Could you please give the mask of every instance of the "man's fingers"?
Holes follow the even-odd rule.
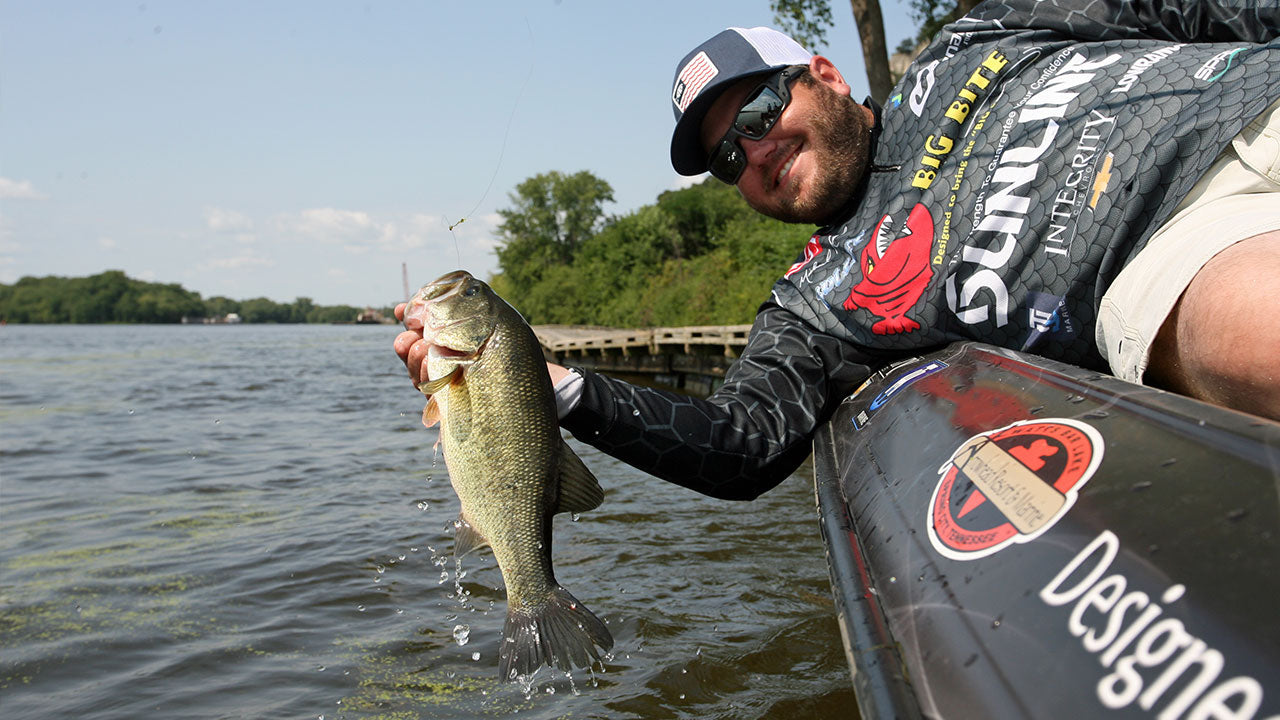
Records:
[[[396,353],[402,360],[407,362],[408,353],[412,345],[423,338],[421,332],[407,331],[403,331],[395,338],[394,345],[394,349]]]
[[[423,363],[427,356],[430,344],[419,337],[418,340],[411,345],[406,356],[406,363],[410,377],[415,386],[416,386],[426,379],[423,373]]]
[[[394,310],[394,314],[398,322],[399,321],[403,321],[404,317],[404,313],[408,303],[399,303]]]

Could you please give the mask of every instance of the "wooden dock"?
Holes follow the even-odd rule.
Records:
[[[711,392],[746,344],[751,325],[671,327],[626,330],[613,328],[553,325],[532,326],[548,361],[608,372],[653,375],[658,382],[697,392]]]

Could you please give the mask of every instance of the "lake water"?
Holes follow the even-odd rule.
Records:
[[[608,624],[617,643],[610,659],[594,672],[540,672],[531,690],[497,682],[497,650],[506,606],[499,573],[487,550],[468,556],[456,572],[450,535],[458,506],[431,431],[419,422],[423,403],[391,349],[394,326],[5,326],[0,338],[0,718],[23,718],[592,718],[855,718],[854,697],[834,615],[808,469],[759,500],[745,504],[712,500],[657,480],[574,443],[605,489],[605,503],[579,519],[556,517],[554,555],[558,579]]]

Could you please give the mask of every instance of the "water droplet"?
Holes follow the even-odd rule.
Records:
[[[129,415],[133,415],[135,414],[135,410],[134,409],[130,409],[128,412]],[[44,408],[42,407],[41,409],[43,410]]]
[[[215,419],[214,422],[215,425],[219,425],[221,422],[221,420],[219,419]]]
[[[1066,399],[1069,403],[1077,404],[1084,401],[1085,397],[1081,395],[1077,394],[1067,394]]]
[[[421,501],[417,503],[418,509],[424,511],[429,509],[429,505],[426,501]]]
[[[376,566],[376,571],[380,574],[384,573],[385,571],[385,567],[381,565],[377,565],[379,566]]]
[[[556,691],[554,687],[555,686],[548,685],[545,689],[545,693],[549,695],[554,695]]]
[[[364,605],[358,605],[357,608],[359,612],[365,612],[366,608]]]
[[[992,628],[999,628],[1002,623],[1001,617],[998,617],[992,621]]]
[[[442,584],[448,581],[449,577],[449,573],[446,571],[442,571],[439,579],[438,584]]]
[[[685,693],[680,693],[679,695],[679,699],[683,701],[686,697]]]
[[[572,512],[574,513],[571,513],[571,518],[573,522],[578,522],[580,519],[580,514],[576,512]]]
[[[454,627],[453,632],[453,636],[457,644],[461,646],[465,645],[469,642],[470,627],[464,624],[459,624]]]
[[[403,614],[404,610],[401,608],[397,608],[396,610],[396,614]]]
[[[1148,489],[1152,486],[1152,482],[1144,480],[1144,481],[1135,482],[1131,489],[1134,491],[1140,491]]]
[[[397,556],[399,561],[403,561],[407,558],[405,554],[401,554]]]
[[[892,584],[896,583],[897,579],[896,576],[891,576],[889,579],[889,583]]]
[[[318,670],[319,672],[323,672],[326,670],[326,666],[322,665],[318,665]]]
[[[1237,521],[1243,518],[1248,514],[1248,510],[1244,508],[1237,508],[1227,512],[1227,518],[1232,521]]]
[[[471,659],[474,661],[479,661],[481,657],[481,653],[477,651],[478,652],[473,652],[471,655]]]

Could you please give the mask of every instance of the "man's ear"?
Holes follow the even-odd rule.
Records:
[[[809,68],[810,75],[825,84],[838,94],[847,96],[851,95],[851,88],[845,81],[841,73],[831,61],[822,55],[815,55],[810,59]]]

